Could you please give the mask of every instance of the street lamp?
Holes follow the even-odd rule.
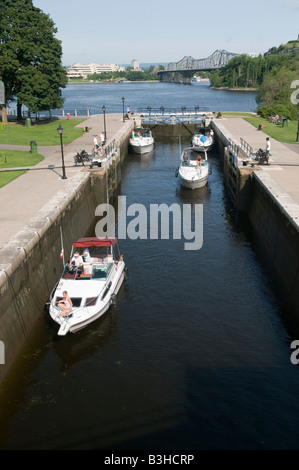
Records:
[[[60,138],[61,148],[62,164],[62,168],[63,174],[62,179],[67,179],[65,172],[64,156],[63,151],[62,135],[64,130],[62,126],[61,127],[61,123],[57,129],[58,134],[59,132]]]
[[[103,105],[102,109],[104,116],[104,130],[105,142],[107,141],[106,128],[106,124],[105,115],[106,109],[105,105]]]
[[[122,97],[123,109],[123,123],[125,121],[124,116],[124,105],[125,99],[126,98]]]
[[[297,133],[296,142],[299,142],[299,105],[298,108],[298,120],[297,129]]]

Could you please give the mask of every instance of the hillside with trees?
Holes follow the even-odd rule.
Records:
[[[266,53],[257,57],[251,57],[245,54],[237,56],[230,60],[225,68],[211,72],[210,76],[211,86],[217,88],[239,89],[237,88],[254,89],[258,90],[257,101],[259,114],[265,117],[274,114],[284,115],[290,119],[296,119],[298,115],[297,107],[292,104],[290,98],[293,91],[290,84],[299,77],[299,40],[295,41],[289,41],[287,44],[272,48]]]

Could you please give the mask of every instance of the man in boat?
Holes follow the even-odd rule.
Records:
[[[183,157],[183,161],[187,163],[189,162],[189,157],[187,153],[187,151],[185,151]]]
[[[70,261],[69,266],[69,272],[72,274],[76,272],[78,275],[78,277],[82,274],[83,270],[83,259],[79,252],[75,252],[74,256],[73,257]]]
[[[85,263],[89,263],[91,262],[91,258],[89,250],[86,246],[83,251],[83,256],[82,254]]]

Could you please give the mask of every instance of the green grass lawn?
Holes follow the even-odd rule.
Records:
[[[298,122],[296,121],[288,121],[288,127],[282,127],[282,125],[278,125],[271,123],[266,119],[258,117],[251,117],[249,118],[244,118],[247,122],[258,128],[260,124],[263,124],[263,132],[278,141],[288,143],[296,143],[297,132]]]
[[[38,153],[34,154],[24,151],[4,150],[0,149],[0,168],[13,168],[29,166],[33,166],[42,161],[44,157]],[[0,172],[0,188],[7,184],[18,177],[26,172],[26,170],[11,170],[13,171]]]
[[[24,145],[29,146],[30,141],[36,141],[38,146],[45,146],[60,145],[60,137],[57,131],[57,129],[60,123],[64,129],[63,136],[63,143],[66,144],[71,142],[83,134],[83,128],[74,128],[85,119],[63,119],[61,120],[56,120],[49,123],[42,122],[35,124],[30,127],[21,124],[9,123],[3,126],[3,127],[0,131],[0,143],[3,144]]]
[[[226,117],[254,117],[254,115],[252,113],[248,112],[222,112],[221,114]]]

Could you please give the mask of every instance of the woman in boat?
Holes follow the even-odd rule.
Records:
[[[197,168],[198,168],[199,164],[201,168],[202,162],[202,158],[199,154],[197,157]]]
[[[57,306],[62,309],[62,313],[61,311],[60,316],[65,316],[70,314],[71,310],[73,305],[71,300],[68,296],[68,295],[67,291],[64,291],[63,294],[63,298],[62,300],[58,302]]]

